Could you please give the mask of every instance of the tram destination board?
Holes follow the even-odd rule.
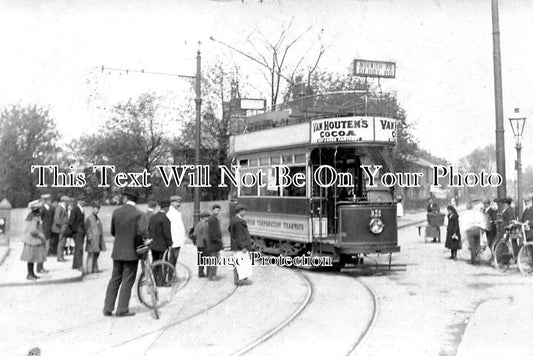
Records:
[[[380,61],[370,60],[354,59],[354,74],[357,76],[367,77],[388,78],[395,78],[396,68],[396,63],[394,62]]]

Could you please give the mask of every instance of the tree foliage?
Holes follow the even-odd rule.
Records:
[[[169,124],[170,118],[159,110],[158,96],[153,93],[145,93],[134,99],[119,103],[113,106],[113,110],[98,133],[83,136],[72,144],[71,149],[84,168],[95,165],[114,165],[117,172],[141,172],[145,170],[150,173],[154,171],[156,164],[167,164],[171,156],[170,143],[174,136],[169,130]],[[93,189],[100,176],[91,172],[92,180],[88,181],[87,190],[95,194],[91,198],[111,198],[117,191],[116,186],[98,195],[98,189]],[[147,194],[151,192],[151,187],[146,189]]]
[[[475,149],[460,160],[460,168],[465,172],[473,172],[478,173],[482,170],[489,172],[496,172],[495,148],[494,144],[489,144],[489,145]],[[494,196],[496,192],[495,188],[475,186],[477,187],[467,187],[466,189],[468,194],[472,196],[485,196],[490,197]]]
[[[0,112],[0,166],[0,195],[6,197],[14,207],[22,207],[37,196],[37,173],[31,173],[31,165],[57,164],[54,159],[58,151],[57,142],[59,135],[56,128],[55,120],[50,116],[48,108],[35,105],[25,106],[19,104],[3,108]]]

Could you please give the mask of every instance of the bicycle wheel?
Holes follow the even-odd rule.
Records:
[[[152,264],[152,271],[155,279],[155,283],[157,287],[159,306],[160,306],[170,301],[177,287],[179,280],[178,280],[174,266],[168,262],[162,260],[158,260]]]
[[[523,245],[519,251],[518,256],[518,266],[522,274],[527,275],[533,273],[533,242],[528,242]]]
[[[143,272],[140,276],[137,285],[137,294],[139,299],[142,304],[149,308],[153,308],[153,303],[150,294],[151,283],[147,277],[145,272]]]
[[[170,249],[166,249],[161,260],[164,261],[171,263],[170,262]]]
[[[494,247],[494,264],[497,269],[502,271],[506,271],[509,267],[513,255],[512,251],[509,246],[505,240],[499,240]]]
[[[159,319],[158,302],[158,294],[156,282],[153,273],[148,272],[149,277],[150,281],[149,286],[149,292],[154,312],[156,319]]]

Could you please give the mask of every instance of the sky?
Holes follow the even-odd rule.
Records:
[[[88,98],[92,88],[87,79],[95,79],[113,100],[124,99],[144,91],[172,91],[177,104],[192,100],[194,94],[190,83],[180,78],[101,72],[100,66],[130,69],[138,69],[194,75],[196,50],[201,49],[203,63],[212,63],[218,59],[234,61],[248,78],[247,94],[253,97],[269,97],[260,66],[210,40],[210,36],[251,53],[252,49],[246,38],[251,34],[261,32],[268,38],[275,39],[281,28],[293,19],[292,36],[312,28],[295,48],[293,62],[305,55],[304,65],[311,64],[321,43],[328,47],[318,69],[343,72],[347,70],[354,58],[394,61],[397,65],[396,79],[381,79],[382,90],[395,92],[410,121],[416,124],[415,134],[422,146],[433,154],[455,162],[474,149],[494,142],[495,120],[492,50],[491,4],[489,0],[446,1],[414,0],[264,0],[262,4],[255,0],[110,1],[0,0],[0,106],[16,103],[49,105],[64,141],[97,130],[102,117]],[[500,21],[503,80],[507,176],[514,177],[514,141],[508,120],[517,106],[528,119],[523,141],[523,165],[533,165],[533,28],[533,0],[500,0]]]

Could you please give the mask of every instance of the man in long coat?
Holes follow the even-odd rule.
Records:
[[[171,230],[170,221],[166,215],[170,205],[170,200],[164,199],[159,201],[160,210],[150,218],[148,228],[148,238],[152,240],[151,244],[151,248],[153,259],[153,261],[161,260],[166,250],[172,246]],[[158,286],[164,285],[164,278],[163,271],[159,270],[154,270],[156,282]],[[168,276],[171,278],[175,276]]]
[[[70,233],[68,231],[69,219],[67,209],[67,205],[71,199],[67,196],[62,196],[58,205],[55,210],[54,215],[54,221],[52,231],[53,232],[58,234],[57,257],[58,262],[64,262],[68,261],[64,258],[64,254],[66,239]]]
[[[251,245],[251,240],[246,221],[242,218],[246,215],[247,207],[241,204],[237,204],[235,208],[235,216],[232,218],[229,229],[231,241],[231,250],[235,252],[238,251],[246,252],[250,249]],[[236,268],[234,268],[234,283],[237,285],[248,284],[244,281],[239,281],[239,279]]]
[[[204,266],[202,258],[205,256],[209,256],[206,250],[208,243],[209,235],[207,222],[210,215],[209,213],[204,211],[200,214],[200,218],[197,224],[195,225],[193,235],[193,243],[197,246],[198,260],[200,262],[198,265],[198,278],[204,278],[207,276],[203,269],[209,270],[209,267]]]
[[[159,201],[160,210],[150,218],[148,228],[148,237],[152,240],[151,247],[153,259],[154,261],[161,260],[165,251],[172,246],[172,242],[170,221],[166,215],[170,205],[170,200],[164,199]]]
[[[85,232],[85,228],[84,224],[85,218],[82,206],[76,199],[72,203],[72,209],[70,213],[69,222],[70,229],[72,232],[72,236],[74,240],[74,252],[72,268],[74,269],[83,270],[83,244]]]
[[[120,288],[120,293],[116,310],[116,317],[129,316],[133,316],[135,313],[129,311],[129,302],[131,295],[131,290],[134,284],[136,276],[139,258],[136,252],[136,247],[142,243],[142,238],[145,232],[141,229],[140,220],[142,212],[136,208],[136,203],[138,196],[138,192],[130,188],[126,188],[123,193],[124,205],[113,212],[111,224],[111,233],[115,238],[112,252],[113,266],[112,275],[107,288],[105,302],[103,312],[104,316],[111,316],[115,306],[115,302]]]
[[[208,236],[207,245],[205,249],[208,256],[219,257],[219,251],[223,249],[222,239],[222,235],[220,227],[220,223],[218,218],[221,208],[217,203],[212,206],[212,212],[211,216],[207,219],[208,231]],[[207,275],[210,281],[214,281],[220,279],[216,275],[217,270],[217,266],[207,266]]]
[[[93,202],[92,207],[92,213],[87,218],[85,222],[85,226],[86,240],[85,249],[87,253],[86,268],[86,273],[96,273],[100,272],[98,265],[98,259],[101,252],[106,251],[105,241],[103,235],[103,227],[100,218],[97,216],[100,209],[100,204],[97,202]]]

